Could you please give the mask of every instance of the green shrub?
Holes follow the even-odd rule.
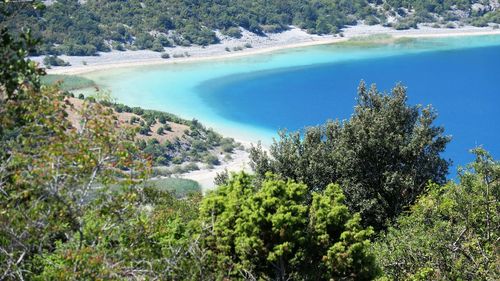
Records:
[[[143,109],[139,107],[133,107],[132,109],[132,113],[139,115],[143,115],[144,113],[144,109]]]
[[[70,66],[70,63],[65,61],[61,59],[55,55],[48,55],[43,59],[43,63],[47,66]]]
[[[177,156],[173,158],[172,161],[173,164],[178,164],[176,165],[181,164],[184,162],[184,159],[181,157]]]
[[[149,127],[147,126],[142,126],[141,128],[140,126],[139,133],[142,135],[149,135],[150,131],[151,131]]]
[[[222,30],[222,34],[235,38],[239,38],[238,39],[242,37],[242,34],[240,28],[236,27],[230,27],[230,28]]]
[[[220,163],[220,162],[217,156],[209,154],[204,157],[204,163],[205,163],[209,165],[219,165]]]

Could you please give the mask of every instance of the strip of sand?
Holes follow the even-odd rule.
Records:
[[[148,50],[134,51],[113,51],[90,57],[86,56],[59,56],[64,60],[70,62],[72,66],[64,67],[55,67],[46,71],[51,74],[66,74],[75,75],[104,70],[120,68],[128,68],[141,66],[197,62],[222,59],[234,58],[278,51],[286,49],[337,43],[346,41],[352,38],[385,34],[395,38],[428,38],[462,36],[496,35],[500,35],[500,30],[492,27],[477,27],[467,26],[453,29],[441,28],[434,28],[427,26],[419,26],[419,29],[401,30],[396,30],[378,25],[372,26],[362,25],[344,28],[343,37],[336,35],[319,35],[309,34],[303,30],[293,27],[286,31],[265,36],[259,36],[243,30],[243,36],[238,39],[226,37],[219,34],[221,38],[221,43],[204,47],[198,46],[165,48],[165,52],[171,55],[169,59],[162,59],[160,53]],[[32,59],[41,63],[44,57],[33,57]],[[247,48],[244,44],[249,44],[252,48]]]

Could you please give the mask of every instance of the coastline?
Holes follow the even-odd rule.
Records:
[[[389,43],[400,38],[436,38],[491,35],[500,35],[500,30],[489,27],[485,28],[467,27],[452,29],[447,29],[424,27],[417,29],[400,31],[378,26],[355,26],[347,29],[344,33],[344,37],[330,35],[326,36],[310,35],[299,29],[292,29],[283,33],[260,37],[246,33],[243,38],[239,39],[222,40],[220,44],[210,46],[203,48],[198,46],[186,47],[166,48],[168,53],[190,52],[191,56],[187,58],[179,58],[161,59],[160,53],[151,51],[132,51],[103,53],[99,56],[93,57],[72,57],[60,56],[65,60],[70,60],[72,66],[49,69],[48,74],[54,74],[83,75],[93,73],[99,75],[100,71],[148,66],[169,65],[203,62],[217,60],[223,60],[269,53],[289,49],[346,42],[354,38],[360,38],[362,42],[364,37],[375,36],[371,38],[366,38],[366,43]],[[176,175],[175,177],[196,180],[200,185],[204,193],[209,190],[214,188],[213,180],[217,174],[226,170],[233,172],[244,170],[249,172],[249,154],[245,151],[240,151],[233,155],[233,159],[212,168],[203,168],[197,171]],[[239,142],[244,143],[244,147],[248,148],[254,142],[237,133],[228,135],[233,137]],[[250,41],[253,47],[235,52],[226,52],[225,47],[240,46]],[[81,60],[87,60],[87,65],[82,65]]]
[[[266,37],[258,36],[246,31],[244,31],[241,39],[227,38],[222,38],[221,43],[205,47],[197,46],[166,48],[165,52],[171,55],[170,59],[162,59],[160,53],[147,50],[137,51],[114,51],[91,57],[77,56],[60,56],[63,60],[71,62],[71,66],[47,69],[47,74],[57,74],[78,75],[112,69],[129,68],[145,66],[176,64],[201,62],[205,61],[229,59],[250,56],[289,49],[346,42],[354,38],[381,35],[389,35],[391,39],[406,38],[431,38],[467,36],[500,35],[500,29],[494,29],[490,27],[477,27],[467,26],[453,29],[441,28],[434,28],[420,25],[419,29],[400,30],[379,26],[356,25],[345,29],[342,37],[334,35],[319,35],[309,34],[300,29],[292,27],[290,30],[275,34],[270,34]],[[226,48],[240,47],[248,43],[253,47],[237,51],[228,52]],[[173,55],[189,53],[189,57],[172,58]],[[31,58],[41,64],[43,56]]]

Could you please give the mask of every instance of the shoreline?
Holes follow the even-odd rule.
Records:
[[[223,41],[219,44],[204,48],[200,47],[183,47],[169,48],[169,53],[175,50],[179,52],[188,51],[192,57],[184,58],[161,59],[160,53],[151,51],[132,51],[104,53],[100,56],[92,57],[95,62],[90,62],[86,65],[77,65],[82,60],[86,60],[90,57],[68,57],[73,59],[72,66],[54,68],[46,71],[50,74],[65,74],[72,75],[97,73],[108,70],[151,66],[184,64],[219,60],[232,59],[270,53],[290,49],[347,42],[354,38],[362,39],[366,37],[366,42],[387,44],[400,38],[437,38],[471,36],[496,35],[500,36],[500,30],[491,28],[482,28],[468,27],[453,29],[442,29],[423,27],[419,29],[399,31],[378,26],[356,26],[350,28],[344,33],[344,37],[310,35],[299,29],[294,29],[275,36],[279,37],[260,38],[247,34],[246,38],[229,41]],[[233,160],[225,161],[221,165],[210,168],[203,167],[199,170],[177,175],[175,177],[194,180],[199,183],[204,193],[214,188],[213,180],[217,174],[227,169],[230,173],[244,170],[249,172],[249,153],[245,151],[238,151],[233,156]],[[236,52],[225,52],[226,47],[244,44],[246,40],[252,40],[252,48]],[[242,135],[231,135],[239,142],[243,143],[246,150],[254,142],[242,136]],[[61,56],[62,59],[67,60],[68,56]],[[380,34],[382,38],[375,38]],[[369,36],[376,36],[370,39]]]
[[[197,46],[166,48],[166,52],[171,54],[171,59],[162,59],[160,53],[147,50],[137,51],[114,51],[91,57],[77,56],[59,56],[66,61],[70,61],[71,66],[47,69],[47,74],[79,75],[113,69],[130,68],[145,66],[152,66],[204,62],[214,60],[235,59],[237,58],[270,53],[283,50],[346,42],[354,38],[360,38],[379,35],[389,35],[391,39],[408,38],[437,38],[471,36],[500,35],[500,29],[494,29],[490,27],[473,27],[469,26],[451,29],[422,26],[418,29],[398,30],[380,26],[357,25],[345,29],[343,37],[331,35],[318,35],[308,34],[304,31],[293,27],[289,30],[276,34],[271,34],[266,37],[257,36],[245,31],[242,39],[234,39],[222,38],[221,43],[204,47]],[[249,42],[253,47],[237,51],[228,52],[226,48],[233,48]],[[188,53],[190,57],[172,58],[172,54],[179,54]],[[43,56],[31,58],[41,64]]]

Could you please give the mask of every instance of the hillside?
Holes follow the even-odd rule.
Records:
[[[117,127],[134,130],[137,147],[153,162],[153,175],[158,176],[165,176],[178,175],[202,169],[208,170],[231,161],[234,154],[239,150],[244,150],[243,146],[230,138],[225,138],[211,129],[207,129],[196,120],[188,121],[167,113],[142,109],[137,107],[133,108],[120,104],[101,101],[98,102],[112,110]],[[67,110],[67,118],[76,130],[81,130],[82,124],[82,115],[88,103],[97,102],[94,97],[86,97],[73,98],[71,93],[67,100],[69,106]]]
[[[405,0],[388,0],[384,1],[362,0],[334,0],[330,1],[320,0],[313,1],[291,0],[275,1],[253,0],[219,1],[169,0],[97,1],[57,0],[45,2],[47,8],[38,10],[32,8],[23,2],[10,3],[2,3],[2,9],[12,12],[7,16],[0,16],[1,25],[12,30],[20,30],[22,26],[30,26],[35,36],[43,39],[43,44],[32,54],[41,54],[94,55],[112,50],[142,50],[146,49],[162,52],[165,47],[197,45],[204,46],[219,43],[221,35],[240,39],[243,29],[261,36],[271,33],[284,31],[293,25],[314,34],[339,34],[345,26],[363,23],[370,25],[380,24],[398,29],[417,28],[417,23],[431,23],[439,27],[455,27],[466,24],[485,27],[489,23],[500,23],[499,4],[498,0],[473,0],[469,1],[455,0],[446,1],[428,0],[409,1]]]

